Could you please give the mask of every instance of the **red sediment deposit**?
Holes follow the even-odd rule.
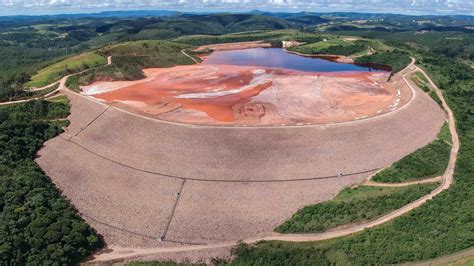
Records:
[[[101,81],[82,88],[83,93],[110,104],[139,114],[173,122],[194,124],[255,126],[270,125],[299,125],[341,122],[355,120],[373,116],[392,111],[401,106],[404,98],[399,88],[395,88],[392,83],[387,82],[389,72],[307,72],[251,66],[203,64],[144,70],[146,79],[134,81],[107,82]]]

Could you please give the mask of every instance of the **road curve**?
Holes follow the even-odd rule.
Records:
[[[391,183],[377,182],[372,180],[371,177],[361,184],[366,186],[383,187],[405,187],[414,185],[425,184],[441,182],[443,181],[443,176],[435,176],[437,177],[428,178],[412,181],[397,183]]]
[[[66,80],[70,75],[64,77],[59,80],[59,84],[58,88],[57,88],[53,91],[45,95],[37,97],[30,98],[22,100],[18,100],[5,102],[1,102],[0,105],[1,106],[15,104],[27,102],[33,100],[44,99],[49,97],[55,94],[59,91],[61,90],[61,88],[65,86],[65,84],[64,86]],[[58,81],[56,81],[44,87],[47,88],[51,86],[54,86]]]
[[[0,102],[0,106],[27,102],[32,100],[45,99],[50,97],[51,96],[64,89],[66,89],[65,83],[68,77],[72,76],[73,75],[80,74],[87,71],[92,69],[87,69],[80,72],[71,74],[63,77],[58,81],[58,80],[55,81],[50,84],[40,88],[35,88],[30,91],[39,91],[50,87],[56,84],[56,83],[60,83],[59,84],[58,88],[51,92],[45,95],[37,97],[25,99],[23,100],[19,100],[4,102]],[[107,59],[107,65],[111,65],[112,63],[112,56],[108,56]]]
[[[181,52],[182,54],[191,59],[194,63],[199,64],[200,62],[193,57],[186,53],[184,48],[183,50],[182,48]]]
[[[374,227],[385,223],[403,215],[419,207],[439,194],[450,187],[453,182],[453,176],[459,148],[459,138],[456,129],[454,114],[447,104],[441,91],[432,81],[425,71],[415,65],[415,59],[412,57],[412,62],[407,67],[410,71],[403,76],[405,76],[416,71],[421,71],[426,77],[440,99],[443,107],[446,111],[448,115],[448,123],[453,143],[447,168],[440,178],[441,185],[434,190],[429,194],[397,210],[366,223],[346,228],[323,233],[309,234],[281,234],[272,232],[264,236],[246,239],[242,240],[243,243],[252,244],[261,241],[266,241],[273,240],[295,242],[305,242],[326,240],[349,235],[362,231],[368,228]],[[111,247],[112,252],[99,254],[91,261],[96,262],[114,261],[150,255],[155,255],[179,252],[209,250],[234,247],[239,243],[233,242],[223,242],[214,244],[198,245],[193,245],[174,247],[152,248],[147,249]],[[411,87],[410,83],[404,78],[405,82]]]

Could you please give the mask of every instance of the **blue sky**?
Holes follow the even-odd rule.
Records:
[[[192,11],[239,11],[255,9],[266,10],[289,11],[313,11],[318,12],[345,11],[394,13],[417,14],[465,14],[474,15],[474,0],[398,0],[394,1],[386,0],[134,0],[105,0],[101,1],[85,0],[0,0],[0,15],[31,14],[83,13],[87,13],[110,10],[166,9]]]

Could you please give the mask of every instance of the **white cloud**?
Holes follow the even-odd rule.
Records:
[[[364,0],[135,0],[104,0],[100,1],[84,0],[0,0],[0,13],[2,8],[10,8],[47,9],[52,10],[83,9],[85,10],[107,8],[123,9],[156,8],[170,8],[205,9],[210,7],[214,8],[231,9],[255,9],[259,8],[264,9],[290,9],[290,8],[302,10],[315,11],[327,9],[326,11],[350,10],[357,11],[384,12],[401,10],[406,12],[420,10],[425,11],[446,10],[451,12],[474,13],[474,0]]]

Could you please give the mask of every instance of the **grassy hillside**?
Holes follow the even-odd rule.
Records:
[[[420,71],[417,72],[411,76],[411,80],[420,88],[425,92],[430,92],[431,90],[429,86],[428,80],[426,78]]]
[[[294,40],[302,42],[306,42],[310,43],[322,41],[324,37],[318,34],[301,32],[302,31],[293,30],[288,30],[260,31],[243,32],[227,34],[215,36],[211,35],[198,35],[182,36],[174,39],[175,42],[184,43],[196,46],[219,43],[237,42],[248,41],[254,41],[261,40],[265,41],[286,40]]]
[[[374,181],[381,182],[396,183],[432,177],[441,175],[443,173],[447,166],[450,154],[451,146],[451,138],[447,124],[445,124],[442,129],[437,139],[426,146],[408,155],[396,162],[391,166],[376,174],[373,178]]]
[[[170,67],[178,65],[187,65],[196,63],[192,59],[183,54],[182,50],[191,47],[188,45],[165,41],[133,41],[107,46],[97,51],[105,57],[112,56],[112,65],[95,68],[83,73],[69,77],[65,85],[72,90],[79,91],[81,86],[87,85],[99,80],[107,80],[111,81],[118,80],[137,80],[145,77],[142,68],[165,67]]]
[[[334,38],[326,39],[326,38],[322,41],[321,41],[291,48],[290,50],[301,53],[306,54],[318,54],[341,55],[346,55],[346,56],[362,52],[363,51],[368,50],[368,46],[366,42],[362,41],[348,41],[341,38]]]
[[[126,63],[130,65],[136,65],[144,68],[151,67],[169,67],[177,65],[193,64],[193,61],[182,53],[180,51],[190,46],[188,45],[173,42],[152,40],[148,40],[144,41],[140,41],[128,42],[107,46],[97,51],[104,56],[112,56],[114,64],[122,64]]]
[[[371,63],[387,65],[391,67],[393,72],[397,72],[405,68],[411,61],[408,53],[402,50],[397,49],[392,51],[378,51],[373,54],[359,57],[355,58],[355,63]]]
[[[57,80],[63,76],[67,74],[79,72],[86,69],[106,64],[106,58],[96,53],[92,52],[88,52],[75,56],[69,58],[58,62],[38,71],[38,73],[32,77],[30,82],[26,83],[26,86],[35,87],[41,87],[49,84]]]
[[[275,231],[282,233],[307,233],[322,232],[335,227],[352,223],[357,223],[372,220],[391,211],[395,210],[431,192],[439,184],[430,184],[428,185],[419,185],[399,188],[362,186],[354,188],[347,188],[342,191],[332,200],[302,208],[287,221],[276,228]]]

